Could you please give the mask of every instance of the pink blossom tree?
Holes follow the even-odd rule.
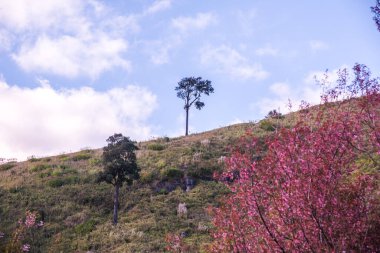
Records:
[[[231,192],[220,207],[211,210],[215,227],[213,234],[215,240],[211,247],[211,252],[380,252],[380,188],[379,184],[380,168],[380,106],[379,79],[373,79],[366,66],[358,64],[353,67],[354,77],[350,83],[348,70],[339,71],[339,79],[335,88],[326,90],[322,97],[322,104],[317,107],[304,107],[294,127],[281,129],[266,141],[266,145],[258,145],[258,141],[253,137],[248,137],[241,141],[240,146],[227,161],[227,170],[217,177],[225,182]]]

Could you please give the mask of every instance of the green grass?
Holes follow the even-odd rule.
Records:
[[[123,186],[120,193],[119,223],[116,227],[111,224],[113,207],[113,185],[95,183],[96,175],[101,169],[101,150],[85,150],[71,154],[65,154],[58,156],[0,166],[0,226],[4,233],[10,233],[19,219],[27,209],[35,210],[44,215],[45,225],[42,233],[36,235],[36,252],[165,252],[165,237],[167,233],[186,234],[185,240],[193,245],[193,252],[201,252],[201,248],[208,244],[212,238],[205,229],[198,229],[211,226],[206,207],[218,204],[218,199],[228,192],[223,184],[212,181],[212,173],[221,170],[222,166],[217,159],[230,153],[229,147],[248,131],[263,135],[269,134],[252,122],[227,127],[179,138],[170,138],[165,137],[151,141],[139,143],[137,164],[141,169],[141,178],[131,186]],[[189,192],[184,191],[184,176],[193,177],[197,185]],[[179,203],[186,203],[188,210],[188,218],[178,217],[176,211]],[[211,142],[207,147],[201,143],[206,139]]]

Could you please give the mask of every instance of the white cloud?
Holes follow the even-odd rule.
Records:
[[[69,0],[65,1],[57,0],[46,1],[42,0],[35,0],[32,4],[25,0],[0,1],[0,24],[10,34],[9,38],[13,38],[11,42],[15,45],[16,51],[11,52],[13,60],[25,70],[30,72],[54,74],[72,78],[79,76],[88,76],[94,79],[104,72],[113,68],[119,67],[130,70],[131,63],[124,58],[128,43],[123,37],[125,31],[137,32],[139,28],[136,18],[132,16],[116,16],[104,5],[100,1],[92,0]],[[0,33],[0,43],[4,44],[3,39]]]
[[[173,0],[157,0],[145,10],[143,15],[152,14],[165,10],[171,7],[172,1]]]
[[[311,40],[313,41],[309,41],[309,45],[312,50],[314,51],[325,50],[329,48],[329,45],[325,42],[318,40]]]
[[[273,84],[269,87],[270,91],[278,96],[286,96],[290,95],[290,88],[288,84],[284,82],[278,82]]]
[[[80,13],[86,5],[86,1],[68,0],[64,1],[58,0],[51,0],[47,1],[41,0],[34,0],[33,3],[23,0],[14,0],[10,1],[4,0],[0,0],[0,14],[1,18],[0,22],[9,28],[17,31],[44,30],[48,28],[60,26],[68,26],[72,24],[71,21],[76,21],[82,17]]]
[[[261,64],[257,63],[250,63],[247,58],[240,53],[236,50],[227,46],[223,45],[218,47],[214,47],[208,46],[203,48],[200,53],[201,55],[201,63],[207,66],[215,67],[218,72],[227,74],[233,78],[246,79],[251,79],[262,80],[268,77],[269,73],[262,68]]]
[[[209,26],[216,23],[217,19],[215,15],[211,13],[199,13],[194,17],[177,17],[179,18],[172,19],[171,24],[174,28],[178,29],[181,32],[185,33],[191,30],[199,30],[204,29]]]
[[[96,38],[90,37],[85,39],[69,36],[62,36],[57,39],[50,38],[46,36],[41,37],[32,45],[23,45],[17,53],[11,56],[24,70],[40,73],[51,73],[68,77],[75,77],[81,75],[86,75],[95,78],[101,73],[114,67],[121,67],[129,71],[131,67],[130,62],[123,59],[120,55],[127,50],[127,46],[126,41],[119,39],[112,39],[104,34],[99,34]]]
[[[263,98],[256,102],[251,104],[251,110],[258,110],[261,115],[264,116],[270,111],[274,109],[282,113],[287,113],[290,111],[289,104],[290,100],[293,109],[297,109],[301,102],[305,101],[311,104],[316,104],[320,102],[320,95],[322,91],[321,87],[320,87],[314,83],[305,83],[305,85],[298,87],[293,87],[289,84],[284,82],[278,82],[271,85],[269,89],[273,95],[270,97]]]
[[[276,56],[278,54],[278,50],[269,45],[266,46],[261,48],[259,48],[255,50],[255,54],[261,56]]]
[[[338,70],[341,69],[347,68],[347,65],[343,65],[338,69],[326,72],[320,71],[310,71],[303,80],[303,84],[297,87],[284,82],[278,82],[271,85],[269,89],[273,95],[270,97],[263,98],[259,101],[251,104],[251,110],[258,110],[262,115],[266,115],[269,111],[274,109],[279,110],[283,113],[288,113],[290,108],[288,107],[290,99],[293,109],[298,109],[298,107],[301,103],[303,101],[313,105],[321,102],[321,95],[325,88],[331,88],[335,86],[338,79]],[[320,86],[317,81],[324,83],[324,87]]]
[[[0,119],[0,157],[25,159],[29,155],[53,155],[64,151],[77,150],[86,146],[97,148],[104,146],[106,138],[114,133],[120,132],[134,139],[146,139],[152,135],[151,128],[147,123],[148,118],[157,107],[157,100],[155,95],[145,88],[137,86],[128,86],[124,88],[115,88],[103,92],[99,92],[87,87],[65,90],[54,90],[46,80],[40,80],[41,86],[34,88],[24,88],[9,85],[3,81],[0,81],[0,108],[8,108],[8,110],[3,110]]]
[[[172,50],[182,43],[182,38],[183,37],[174,35],[165,39],[154,41],[152,41],[144,42],[145,51],[149,56],[150,54],[150,61],[154,64],[158,65],[165,64],[169,62],[170,62],[170,51]]]

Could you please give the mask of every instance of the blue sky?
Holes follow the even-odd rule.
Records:
[[[200,111],[192,108],[190,118],[190,133],[200,132],[235,123],[260,120],[273,108],[285,113],[288,98],[296,105],[303,99],[316,104],[319,100],[320,88],[316,86],[313,77],[319,76],[327,69],[331,72],[330,77],[334,81],[334,71],[346,67],[350,68],[357,62],[366,64],[376,76],[380,76],[380,34],[373,23],[370,7],[375,4],[375,0],[315,0],[311,1],[293,0],[283,1],[265,0],[205,1],[183,0],[33,0],[0,0],[0,141],[0,157],[24,159],[29,155],[44,156],[79,150],[85,147],[98,148],[105,145],[105,139],[113,133],[120,132],[137,140],[146,140],[156,136],[179,136],[184,134],[185,118],[182,101],[176,97],[174,89],[181,77],[198,76],[211,81],[216,93],[202,99],[207,105]]]

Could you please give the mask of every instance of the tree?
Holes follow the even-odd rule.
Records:
[[[380,171],[380,87],[378,79],[371,79],[369,70],[363,65],[358,64],[353,67],[354,77],[352,83],[348,83],[349,75],[346,70],[340,71],[338,85],[324,94],[322,104],[317,107],[311,107],[298,114],[299,118],[294,127],[282,129],[267,139],[265,145],[255,138],[249,135],[227,161],[227,170],[218,178],[225,182],[231,193],[224,200],[220,207],[212,209],[215,228],[213,235],[215,240],[212,246],[212,252],[380,252],[380,187],[379,183]],[[257,159],[257,153],[261,158]]]
[[[139,169],[137,165],[136,160],[135,150],[139,150],[137,146],[135,146],[135,142],[131,141],[129,137],[125,137],[121,134],[115,134],[106,140],[108,145],[103,148],[102,161],[104,167],[103,171],[99,173],[97,180],[99,182],[105,182],[113,185],[115,189],[114,194],[114,203],[113,220],[113,224],[116,225],[118,221],[119,192],[119,190],[122,186],[124,182],[128,185],[132,185],[133,181],[139,178]]]
[[[177,96],[185,101],[184,108],[186,112],[186,130],[185,135],[188,136],[188,124],[189,110],[191,106],[195,103],[195,107],[199,110],[206,104],[200,101],[201,95],[204,94],[208,95],[214,92],[214,88],[211,85],[211,81],[207,80],[203,80],[201,77],[194,78],[196,77],[188,77],[182,79],[178,84],[178,85],[175,89],[177,92]]]
[[[371,7],[372,12],[376,15],[373,18],[376,24],[379,31],[380,31],[380,0],[377,0],[376,2],[376,6]]]

